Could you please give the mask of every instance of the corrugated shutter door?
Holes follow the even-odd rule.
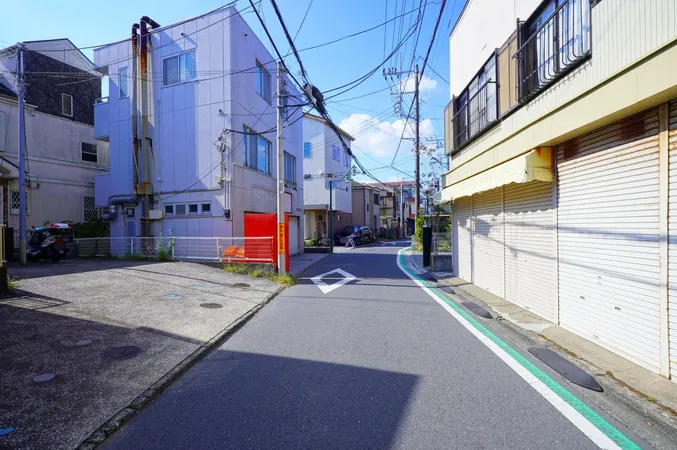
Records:
[[[502,187],[490,191],[473,196],[474,233],[472,241],[473,249],[473,283],[478,286],[492,293],[504,297],[504,265],[502,197]]]
[[[670,119],[669,130],[669,232],[669,247],[668,252],[669,258],[668,262],[669,272],[669,319],[670,371],[672,381],[677,382],[677,100],[673,100],[670,104],[669,115]]]
[[[472,228],[471,217],[471,201],[470,197],[464,197],[454,201],[452,208],[453,232],[453,250],[454,254],[453,258],[454,272],[457,276],[467,281],[472,282],[471,247]]]
[[[553,223],[554,215],[552,204],[552,183],[533,182],[525,184],[513,184],[505,186],[504,195],[505,235],[505,258],[506,300],[521,306],[546,319],[554,322],[557,303],[555,284],[555,247]]]
[[[558,147],[558,230],[560,325],[655,372],[659,372],[659,171],[658,118],[657,109],[652,109],[575,139]]]

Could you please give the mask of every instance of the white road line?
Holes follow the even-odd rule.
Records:
[[[398,252],[397,259],[397,264],[400,269],[459,322],[530,385],[550,403],[574,425],[598,446],[603,449],[620,449],[620,447],[576,410],[507,353],[436,295],[426,286],[412,275],[400,262],[400,254],[407,249],[403,249]]]
[[[339,268],[333,270],[316,276],[311,278],[311,279],[320,289],[324,294],[326,294],[338,288],[339,287],[356,279],[355,276]],[[330,285],[326,284],[321,278],[334,273],[340,273],[344,278]]]

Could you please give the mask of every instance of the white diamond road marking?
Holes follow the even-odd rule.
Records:
[[[338,288],[339,287],[356,279],[356,277],[349,273],[339,268],[333,270],[316,276],[311,278],[311,279],[319,288],[324,294],[326,294]],[[324,277],[336,273],[340,273],[344,278],[330,285],[326,284],[322,279]]]

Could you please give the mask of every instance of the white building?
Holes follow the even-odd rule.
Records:
[[[329,221],[328,214],[330,203],[330,180],[332,193],[333,229],[335,233],[346,226],[352,224],[352,182],[344,176],[351,171],[352,161],[336,134],[322,117],[305,113],[303,120],[303,139],[304,143],[303,164],[304,203],[305,213],[305,229],[304,235],[306,239],[328,237],[329,233]],[[355,140],[352,136],[339,128],[346,144],[350,149],[350,143]]]
[[[93,103],[100,95],[100,73],[95,71],[92,63],[67,39],[24,42],[25,102],[25,129],[27,181],[27,227],[39,226],[47,222],[71,221],[80,222],[102,217],[102,210],[95,208],[94,193],[94,179],[97,171],[108,170],[108,144],[94,139]],[[0,198],[3,206],[0,210],[0,222],[18,231],[19,222],[18,161],[17,45],[0,50]]]
[[[441,202],[452,202],[454,272],[464,280],[520,306],[654,372],[677,381],[677,241],[677,37],[677,18],[674,0],[640,2],[621,0],[518,0],[514,2],[475,0],[467,2],[450,36],[450,69],[451,101],[445,111],[445,138],[451,169],[445,174]]]
[[[96,182],[96,205],[113,207],[111,236],[155,236],[172,232],[176,236],[244,236],[244,213],[272,213],[276,211],[276,65],[273,58],[233,6],[163,27],[144,17],[132,32],[140,37],[96,49],[94,60],[99,70],[109,75],[109,98],[95,107],[96,137],[110,141],[111,155],[110,174],[98,176]],[[300,229],[303,215],[302,152],[302,128],[300,107],[286,110],[284,137],[286,212],[290,214],[290,253],[298,252],[302,245]],[[300,96],[286,77],[284,84],[292,105],[300,102]]]

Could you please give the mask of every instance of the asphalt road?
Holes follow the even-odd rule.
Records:
[[[476,327],[434,298],[397,265],[397,246],[389,245],[357,249],[330,256],[308,270],[299,284],[284,291],[227,342],[196,365],[105,443],[105,449],[189,448],[288,449],[312,448],[493,449],[567,449],[648,447],[638,436],[583,396],[581,404],[561,401],[562,394],[581,398],[581,394],[522,350],[503,358],[498,341],[510,346],[510,339],[502,340],[498,329],[496,342],[481,336]],[[356,279],[331,289],[331,284],[340,282],[345,276],[337,273],[323,277],[326,294],[309,278],[340,268]],[[543,389],[543,379],[552,380],[557,386]],[[537,368],[523,369],[530,361]],[[521,356],[527,363],[517,361]]]

